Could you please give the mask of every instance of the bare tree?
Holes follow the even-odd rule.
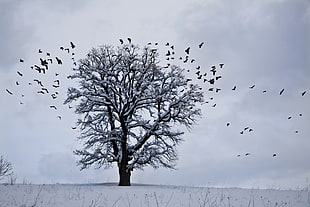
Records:
[[[7,161],[1,156],[0,159],[0,180],[7,176],[8,176],[13,174],[12,167],[11,163]]]
[[[81,131],[79,139],[83,140],[83,149],[74,152],[81,157],[78,163],[83,170],[94,164],[98,169],[103,166],[107,168],[112,166],[116,162],[119,170],[119,185],[130,185],[130,177],[133,169],[141,169],[148,165],[156,168],[161,167],[174,168],[177,158],[176,146],[180,143],[183,132],[180,126],[190,128],[201,114],[200,110],[196,105],[203,102],[203,94],[198,85],[190,83],[190,79],[186,79],[181,68],[172,64],[167,67],[160,66],[157,50],[146,47],[142,49],[132,44],[124,44],[116,48],[108,45],[92,49],[85,59],[80,60],[78,66],[74,69],[75,73],[68,78],[79,80],[79,88],[69,88],[65,104],[77,101],[76,113],[82,115],[77,124]]]

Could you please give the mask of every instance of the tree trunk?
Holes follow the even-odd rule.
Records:
[[[126,165],[121,164],[119,167],[119,186],[130,186],[131,184],[130,180],[131,174],[130,170],[126,169]]]

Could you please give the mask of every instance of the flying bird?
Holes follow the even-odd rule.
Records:
[[[222,63],[218,65],[221,67],[219,68],[223,68],[224,64]]]
[[[50,105],[50,108],[52,108],[56,110],[57,110],[57,107],[54,105]]]
[[[264,90],[263,93],[266,93],[267,91],[268,90]]]
[[[284,91],[284,89],[282,89],[279,94],[282,95]]]
[[[275,152],[273,155],[273,157],[276,157],[277,156]]]
[[[24,62],[24,60],[22,59],[18,60],[21,62]]]
[[[186,50],[185,48],[185,52],[188,54],[189,54],[190,48],[189,46]]]
[[[7,93],[11,95],[13,95],[13,94],[10,90],[6,89]]]
[[[119,39],[120,43],[123,44],[125,42],[121,39]]]
[[[127,38],[127,39],[130,44],[131,44],[131,40],[132,41],[130,37]]]
[[[211,84],[214,84],[215,82],[215,80],[214,79],[210,79],[208,82]]]
[[[56,117],[59,119],[60,121],[62,117],[60,115]]]
[[[249,156],[251,154],[249,153],[245,153],[245,156]]]
[[[58,80],[55,80],[53,81],[59,85],[60,84],[60,80],[56,79]]]
[[[58,64],[62,64],[62,60],[57,57],[56,58]]]
[[[74,43],[71,41],[70,44],[71,48],[74,49],[75,47]]]
[[[301,96],[302,95],[303,97],[306,93],[306,92],[307,91],[302,92]]]
[[[289,116],[288,119],[289,120],[293,117]]]
[[[42,53],[42,50],[40,49],[39,48],[38,53]]]
[[[199,48],[203,48],[202,47],[204,43],[205,42],[201,42],[198,46]]]
[[[18,81],[16,81],[16,85],[20,85]]]
[[[236,86],[235,85],[232,89],[232,90],[236,90]]]
[[[227,127],[231,125],[230,124],[229,122],[227,123],[226,124]]]
[[[253,85],[248,88],[252,89],[256,86],[254,85]]]
[[[17,73],[19,76],[23,76],[23,74],[21,72],[17,71]]]

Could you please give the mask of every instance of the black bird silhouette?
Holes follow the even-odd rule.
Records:
[[[214,84],[215,82],[215,80],[214,79],[210,79],[208,82],[211,84]]]
[[[64,47],[62,46],[59,48],[62,50],[64,50]]]
[[[21,72],[17,71],[17,73],[19,76],[23,76],[23,74]]]
[[[44,59],[40,58],[41,65],[44,66],[48,65],[48,64],[47,60],[42,60]]]
[[[40,49],[39,48],[38,53],[42,53],[42,50]]]
[[[50,53],[46,52],[48,53],[45,55],[50,56]]]
[[[127,39],[130,44],[131,44],[131,40],[132,41],[130,37],[127,38]]]
[[[16,85],[20,85],[18,81],[16,81]]]
[[[56,79],[58,80],[55,80],[53,81],[59,85],[60,84],[60,80]]]
[[[119,39],[120,43],[123,44],[125,42],[121,39]]]
[[[216,72],[216,71],[215,67],[211,69],[210,72],[212,72],[212,75],[215,76]]]
[[[275,152],[273,155],[273,157],[276,157],[277,156]]]
[[[70,49],[69,48],[65,48],[67,49],[63,49],[65,50],[69,53],[70,53]]]
[[[13,94],[10,90],[6,89],[6,92],[11,95],[13,95]]]
[[[300,113],[299,116],[302,116],[302,113]]]
[[[220,88],[216,88],[216,93],[218,93],[221,89]]]
[[[201,66],[197,66],[196,69],[199,70]]]
[[[248,88],[252,89],[256,86],[254,85],[253,85]]]
[[[191,62],[192,64],[195,60],[196,59],[191,59],[190,63]]]
[[[252,132],[254,130],[251,128],[250,127],[249,132]]]
[[[288,119],[289,120],[293,117],[289,116]]]
[[[217,104],[213,104],[212,107],[216,107]]]
[[[56,58],[58,64],[62,64],[62,60],[57,57]]]
[[[71,48],[74,49],[75,47],[74,43],[71,41],[70,44]]]
[[[58,98],[57,97],[57,95],[53,93],[52,95],[51,93],[51,97],[54,99]]]
[[[70,127],[74,130],[78,127]]]
[[[201,42],[198,46],[199,48],[203,48],[202,47],[204,43],[205,42]]]
[[[240,134],[243,134],[244,132],[245,131],[241,131]]]
[[[217,80],[223,77],[221,76],[217,76],[215,79]]]
[[[47,92],[45,93],[49,93],[48,89],[46,88],[42,88],[41,90]]]
[[[224,64],[222,63],[218,65],[221,67],[219,68],[223,68]]]
[[[57,107],[54,105],[50,105],[50,108],[52,108],[56,110],[57,110]]]
[[[226,124],[227,127],[231,125],[230,124],[229,122],[227,123]]]
[[[59,119],[60,121],[62,117],[60,115],[56,117]]]
[[[21,62],[24,62],[24,60],[22,59],[18,60]]]
[[[44,75],[45,73],[45,68],[42,68],[36,65],[35,66],[35,71],[36,69],[39,73],[43,72]]]
[[[236,90],[236,86],[235,85],[232,89],[232,90]]]
[[[189,54],[190,48],[189,46],[186,50],[185,48],[185,52],[188,54]]]
[[[267,91],[268,90],[264,90],[263,93],[266,93]]]
[[[165,46],[169,46],[169,42],[168,41],[165,45]]]
[[[249,153],[245,153],[245,156],[249,156],[251,154]]]
[[[57,88],[61,86],[53,84],[52,87]]]
[[[307,91],[302,92],[301,96],[302,95],[303,97],[306,93],[306,92]]]
[[[284,91],[284,89],[282,89],[279,94],[282,95]]]

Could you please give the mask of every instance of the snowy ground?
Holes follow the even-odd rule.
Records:
[[[298,190],[274,190],[270,189],[266,190],[254,189],[226,188],[209,188],[165,186],[139,185],[128,187],[119,187],[114,184],[82,185],[62,185],[58,184],[52,185],[0,185],[0,207],[29,207],[42,206],[46,207],[50,206],[83,207],[118,207],[161,206],[159,207],[174,206],[179,207],[183,206],[190,207],[202,206],[209,207],[310,207],[310,192],[308,189]]]

